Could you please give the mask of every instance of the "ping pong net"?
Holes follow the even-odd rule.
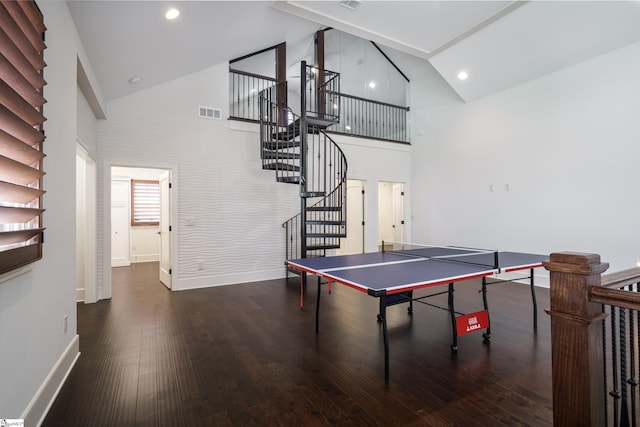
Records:
[[[498,251],[454,246],[445,246],[423,245],[410,243],[387,241],[382,241],[382,252],[392,253],[408,257],[429,259],[447,262],[467,264],[481,266],[498,270],[499,268],[499,262]]]

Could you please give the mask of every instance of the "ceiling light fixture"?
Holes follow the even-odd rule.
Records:
[[[374,89],[376,87],[376,83],[373,81],[372,81],[368,83],[368,87],[372,89]]]
[[[465,71],[460,71],[458,74],[458,79],[462,80],[466,80],[468,77],[468,73]]]
[[[172,8],[165,13],[165,17],[167,20],[171,20],[175,19],[180,15],[180,11],[178,9]]]

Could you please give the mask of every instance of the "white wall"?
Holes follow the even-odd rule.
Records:
[[[340,135],[330,135],[340,145],[347,159],[348,165],[348,178],[365,181],[366,185],[365,210],[367,217],[365,221],[365,252],[377,251],[381,238],[381,234],[379,230],[378,208],[379,192],[378,183],[382,181],[407,183],[405,187],[405,194],[411,194],[411,187],[412,145],[370,140]],[[406,236],[410,235],[412,224],[408,219],[405,226]],[[410,212],[411,203],[409,198],[405,207],[406,212]]]
[[[97,119],[80,87],[77,85],[77,138],[89,157],[95,160],[97,151]]]
[[[108,164],[155,167],[175,163],[178,174],[174,178],[174,193],[178,198],[178,216],[173,220],[174,231],[177,235],[177,257],[174,261],[174,290],[269,279],[284,276],[284,229],[280,225],[299,211],[298,186],[276,183],[274,172],[261,170],[258,125],[226,120],[210,120],[198,118],[196,114],[198,105],[222,108],[226,118],[228,101],[228,64],[225,63],[147,90],[112,101],[108,105],[109,119],[99,124],[99,161],[101,168]],[[409,181],[410,147],[346,137],[335,137],[347,155],[350,178],[363,179],[375,187],[379,179]],[[376,249],[376,227],[369,227],[368,250]],[[377,198],[368,197],[369,212],[377,212]],[[105,210],[100,220],[106,227],[110,224]],[[203,269],[197,266],[203,260]],[[403,179],[395,179],[399,173]]]
[[[414,152],[412,170],[413,198],[413,239],[435,243],[449,243],[547,254],[558,251],[575,251],[600,253],[603,261],[611,263],[610,272],[633,267],[640,258],[640,202],[635,185],[640,182],[640,121],[637,116],[640,109],[640,43],[627,47],[474,102],[463,104],[433,70],[412,84]]]
[[[34,264],[33,270],[13,279],[0,283],[0,377],[2,384],[0,388],[0,413],[3,418],[25,418],[25,426],[34,426],[40,421],[63,379],[79,354],[76,323],[75,189],[76,157],[77,58],[82,48],[65,2],[38,2],[45,18],[47,46],[44,57],[46,63],[44,95],[48,101],[44,108],[46,138],[43,149],[46,153],[44,186],[47,192],[44,196],[43,205],[46,210],[43,217],[45,232],[43,259]],[[63,332],[63,316],[68,316],[67,333]]]

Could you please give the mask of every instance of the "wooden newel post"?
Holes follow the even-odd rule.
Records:
[[[600,255],[564,252],[551,254],[548,261],[543,262],[544,267],[550,271],[550,310],[545,310],[551,317],[553,406],[554,426],[605,426],[604,409],[603,346],[602,341],[603,315],[601,305],[589,301],[589,287],[600,285],[602,273],[609,267],[609,263],[600,263]]]

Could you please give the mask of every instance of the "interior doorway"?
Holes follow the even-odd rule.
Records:
[[[365,195],[366,181],[358,180],[347,180],[347,218],[346,225],[347,236],[340,239],[340,248],[336,250],[336,254],[341,255],[365,253],[365,205]]]
[[[378,240],[380,245],[383,241],[404,242],[406,237],[405,230],[405,184],[396,182],[378,182]]]
[[[95,303],[98,299],[96,278],[97,270],[97,232],[96,221],[97,215],[96,192],[96,163],[89,155],[83,143],[78,140],[76,144],[76,301],[82,301],[86,303]]]
[[[172,254],[171,217],[172,207],[171,190],[171,170],[140,167],[131,167],[111,166],[111,267],[131,266],[140,263],[157,263],[159,267],[155,270],[158,278],[167,288],[172,289]]]

